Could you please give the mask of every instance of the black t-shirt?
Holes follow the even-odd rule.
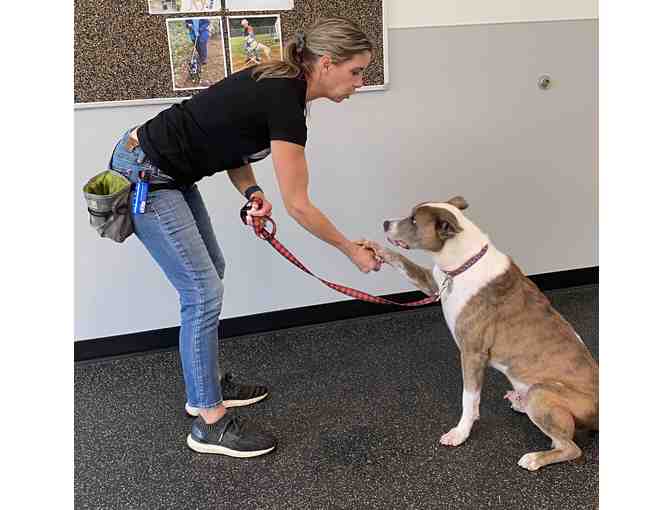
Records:
[[[150,160],[166,173],[181,183],[189,184],[220,171],[237,168],[269,156],[271,140],[282,140],[305,146],[307,138],[307,130],[305,117],[307,84],[304,79],[272,78],[254,81],[248,68],[220,81],[193,97],[163,111],[140,127],[138,134],[140,145]]]

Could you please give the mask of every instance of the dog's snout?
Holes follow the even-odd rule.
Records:
[[[389,230],[390,222],[387,220],[386,219],[383,223],[383,227],[385,232],[387,232]]]

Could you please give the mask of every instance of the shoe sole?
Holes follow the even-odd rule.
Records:
[[[249,458],[264,455],[274,450],[275,446],[264,450],[246,451],[237,451],[222,446],[203,443],[197,441],[192,438],[191,433],[187,437],[187,445],[193,450],[199,453],[217,454],[240,458]]]
[[[251,399],[243,400],[233,400],[223,401],[222,404],[226,408],[245,406],[253,404],[262,400],[266,398],[270,393],[266,393],[260,396]],[[185,411],[189,416],[193,417],[197,417],[199,414],[199,409],[189,406],[185,404]]]

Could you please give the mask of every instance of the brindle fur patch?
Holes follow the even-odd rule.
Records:
[[[418,247],[433,252],[438,252],[442,249],[445,242],[463,230],[462,229],[455,215],[446,209],[426,205],[415,208],[414,212],[418,241]]]
[[[537,384],[553,384],[556,399],[560,399],[575,418],[577,426],[597,430],[599,377],[598,366],[587,347],[578,340],[570,324],[551,306],[549,301],[529,279],[523,275],[517,265],[512,262],[509,269],[484,287],[467,302],[456,320],[456,335],[462,344],[474,351],[489,352],[490,361],[506,367],[507,376],[529,386]]]

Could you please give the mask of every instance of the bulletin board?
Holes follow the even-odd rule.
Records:
[[[267,30],[268,41],[275,42],[277,49],[273,49],[273,57],[297,30],[308,26],[319,18],[338,15],[350,18],[358,24],[374,43],[373,58],[364,75],[364,90],[381,90],[388,84],[387,35],[384,0],[271,0],[267,1],[222,0],[209,4],[217,6],[217,10],[179,13],[182,0],[163,2],[159,0],[74,0],[74,108],[173,102],[192,96],[219,79],[232,73],[239,50],[235,45],[242,18],[247,19],[259,30],[273,17],[277,17],[276,26]],[[188,47],[189,18],[207,19],[210,32],[208,44],[207,62],[200,66],[198,87],[184,86],[188,74],[198,62],[198,42]],[[229,5],[274,5],[293,5],[293,9],[242,11],[229,9]],[[264,52],[259,52],[259,59],[264,58]]]

